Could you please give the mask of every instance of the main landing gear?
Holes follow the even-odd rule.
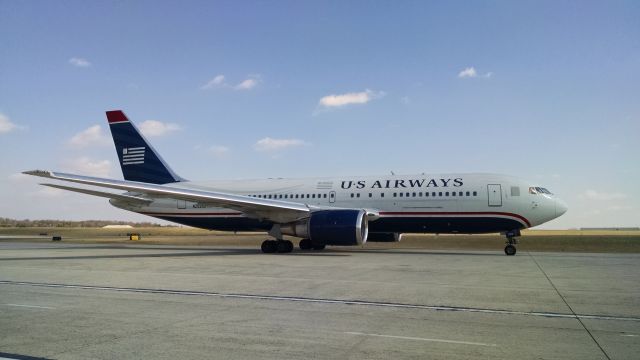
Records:
[[[266,240],[261,244],[261,249],[263,253],[289,253],[293,251],[294,246],[292,242],[288,240],[283,240]]]
[[[506,244],[504,251],[507,256],[512,256],[516,254],[516,246],[515,246],[518,242],[516,237],[521,235],[519,230],[513,230],[515,231],[510,231],[505,233],[507,239]]]

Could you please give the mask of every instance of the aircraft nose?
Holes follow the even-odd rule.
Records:
[[[568,208],[567,204],[563,201],[559,199],[556,199],[555,203],[555,207],[556,217],[558,217],[564,214],[568,209]]]

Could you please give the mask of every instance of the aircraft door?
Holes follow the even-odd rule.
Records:
[[[336,192],[334,191],[330,191],[329,196],[329,203],[334,203],[336,199]]]
[[[497,206],[502,206],[502,196],[501,185],[499,184],[489,184],[487,185],[488,193],[488,206],[499,207]]]
[[[184,200],[177,200],[177,208],[180,209],[186,209],[186,201]]]

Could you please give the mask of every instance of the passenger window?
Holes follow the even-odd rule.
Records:
[[[383,198],[385,194],[383,192],[382,194],[381,192],[380,197]]]
[[[425,197],[429,197],[429,192],[425,192]]]
[[[372,196],[372,193],[369,193],[369,198],[373,197]]]
[[[466,193],[466,196],[470,196],[470,192],[468,190]]]
[[[412,197],[416,197],[416,193],[414,191],[412,194]]]
[[[397,197],[397,193],[393,193],[393,197]]]
[[[408,191],[406,194],[406,197],[409,197],[410,195],[410,194]]]
[[[436,196],[436,192],[432,192],[432,197],[435,197]]]
[[[354,197],[354,193],[352,193],[350,195],[352,199]]]
[[[287,193],[286,195],[285,193],[284,198],[287,199],[288,197]]]
[[[449,196],[449,192],[447,192],[446,191],[445,196]]]
[[[461,196],[463,196],[463,192],[461,190],[458,195]]]
[[[323,194],[323,198],[327,198],[327,194],[325,194],[327,193]]]
[[[399,196],[402,197],[403,197],[403,194],[405,193],[399,193]]]
[[[312,194],[312,198],[315,198],[315,194]]]
[[[438,195],[441,196],[444,194],[441,192],[439,192]]]
[[[452,192],[451,194],[452,196],[456,196],[456,192]]]
[[[360,193],[357,193],[356,196],[357,197],[359,198],[360,197]]]
[[[473,194],[473,196],[477,196],[477,191],[474,191]]]

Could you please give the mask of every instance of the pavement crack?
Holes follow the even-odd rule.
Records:
[[[534,262],[538,268],[542,273],[558,295],[576,319],[584,329],[593,341],[603,354],[607,360],[611,360],[610,356],[607,353],[592,333],[587,327],[584,323],[581,318],[573,309],[566,299],[561,293],[547,274],[531,253],[527,251],[527,253]]]

